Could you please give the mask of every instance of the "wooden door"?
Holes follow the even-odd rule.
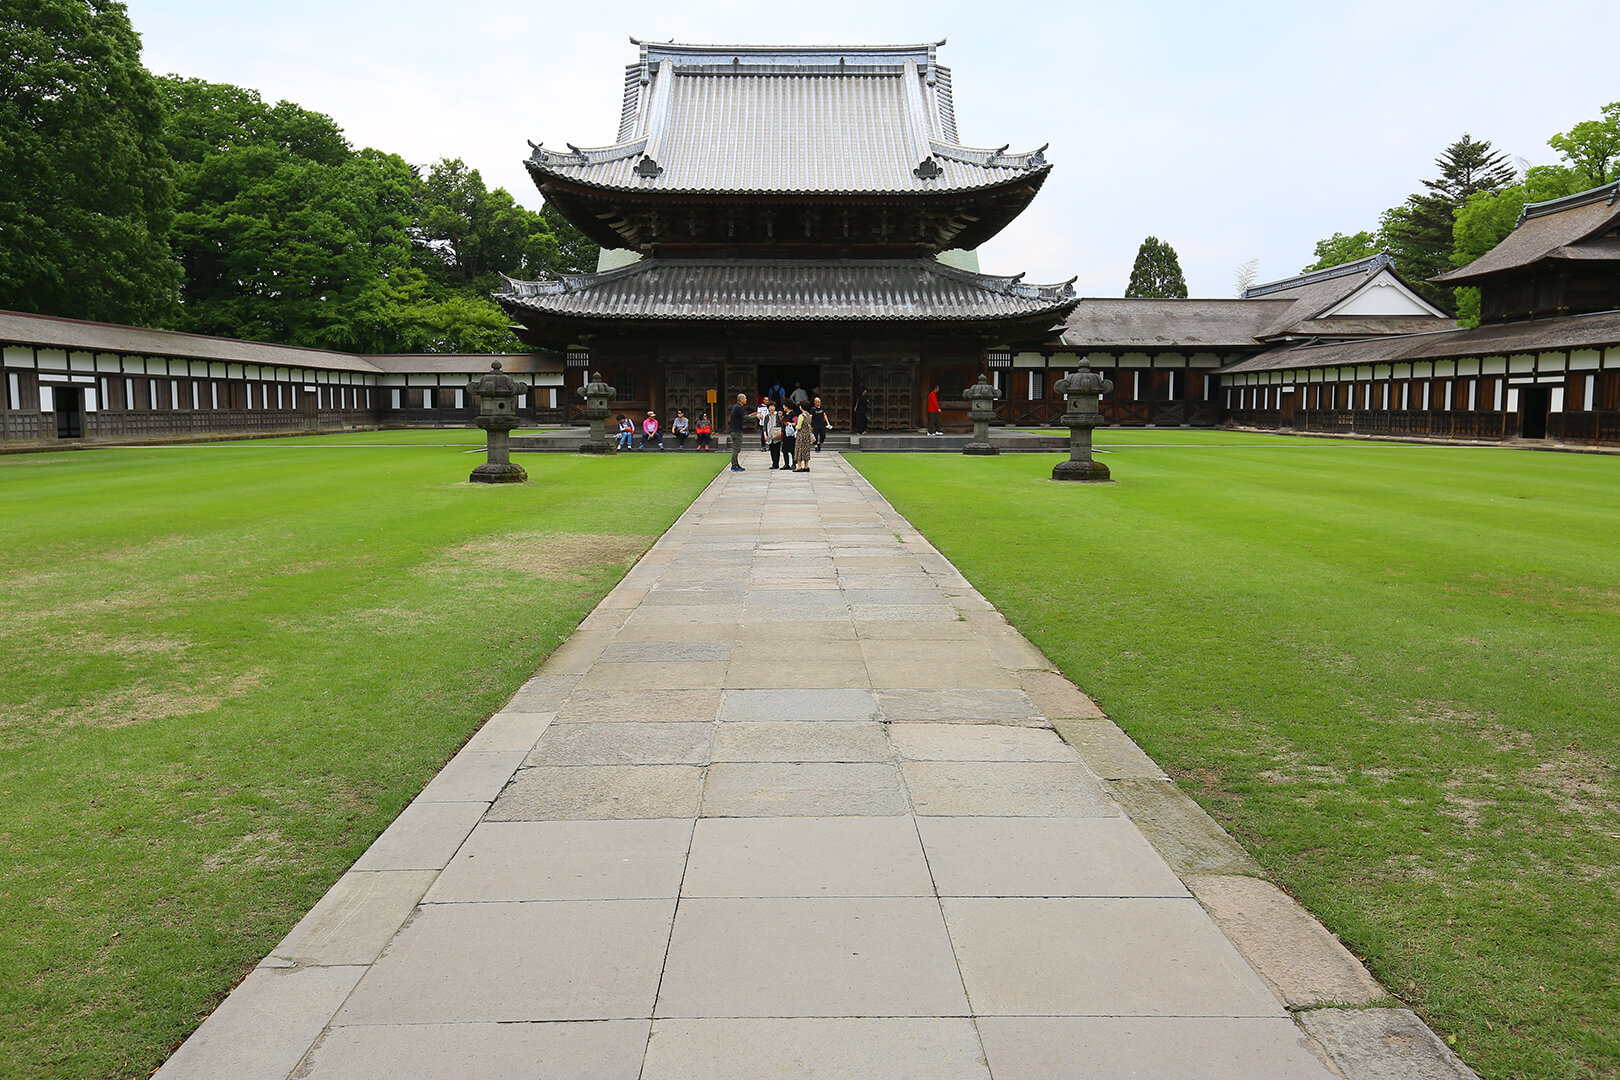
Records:
[[[915,410],[917,405],[912,367],[902,363],[867,363],[860,366],[855,378],[856,387],[867,389],[870,409],[870,430],[875,432],[884,431],[910,431],[918,427]]]

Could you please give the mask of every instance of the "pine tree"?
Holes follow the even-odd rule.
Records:
[[[1125,296],[1129,298],[1187,298],[1188,290],[1176,252],[1169,244],[1149,235],[1139,249]]]
[[[1409,196],[1406,202],[1385,212],[1381,221],[1381,236],[1403,277],[1421,294],[1442,308],[1454,308],[1452,290],[1430,284],[1428,279],[1452,268],[1454,218],[1472,194],[1499,190],[1515,181],[1515,173],[1504,152],[1493,152],[1490,141],[1474,141],[1467,132],[1434,161],[1441,174],[1435,179],[1422,181],[1426,191]]]

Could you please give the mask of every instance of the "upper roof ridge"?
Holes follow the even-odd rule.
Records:
[[[1612,204],[1620,200],[1620,179],[1597,187],[1558,198],[1525,204],[1515,227],[1527,219],[1554,213],[1600,201],[1606,201]]]
[[[1251,287],[1242,293],[1241,299],[1251,299],[1319,282],[1357,274],[1371,275],[1383,267],[1394,268],[1394,261],[1387,251],[1357,260]]]

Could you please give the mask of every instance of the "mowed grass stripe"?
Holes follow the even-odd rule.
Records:
[[[0,723],[0,987],[0,1077],[144,1077],[333,882],[468,737],[542,661],[716,473],[721,457],[671,453],[604,460],[557,454],[525,456],[530,485],[493,488],[464,482],[476,459],[446,444],[390,448],[401,432],[343,435],[369,449],[316,446],[291,453],[280,442],[0,458]]]
[[[1620,458],[1203,433],[1104,431],[1116,485],[1053,484],[1049,458],[1020,455],[973,460],[947,455],[852,455],[850,460],[1028,635],[1252,851],[1267,871],[1326,921],[1395,993],[1414,1005],[1485,1077],[1616,1077],[1620,1063],[1620,784],[1615,767],[1620,746]]]

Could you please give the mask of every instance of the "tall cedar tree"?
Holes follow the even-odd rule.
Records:
[[[1492,152],[1490,141],[1474,141],[1467,132],[1434,162],[1440,170],[1439,178],[1423,181],[1426,191],[1409,196],[1406,202],[1385,212],[1380,225],[1386,247],[1403,277],[1431,302],[1447,310],[1455,310],[1455,300],[1450,289],[1432,284],[1428,279],[1452,268],[1454,222],[1458,211],[1475,193],[1496,191],[1512,183],[1516,176],[1504,152]]]
[[[167,244],[173,205],[170,157],[161,139],[164,111],[160,90],[140,60],[140,41],[122,3],[105,0],[5,0],[0,15],[0,308],[113,322],[157,323],[173,307],[180,275]]]
[[[1125,295],[1128,298],[1187,298],[1188,290],[1176,252],[1169,244],[1149,235],[1140,246]]]

